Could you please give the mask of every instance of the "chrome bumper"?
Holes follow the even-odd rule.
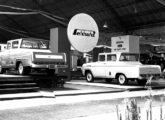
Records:
[[[155,78],[160,77],[160,74],[141,74],[138,79],[141,80],[146,79],[150,79],[148,78],[154,77]]]
[[[49,64],[50,65],[44,64],[31,64],[31,68],[35,68],[46,69],[52,69],[63,68],[67,68],[69,66],[67,65],[61,65]]]

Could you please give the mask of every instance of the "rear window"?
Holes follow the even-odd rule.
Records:
[[[28,39],[24,39],[21,44],[21,48],[32,49],[48,49],[49,45],[49,41],[43,40],[38,40]]]

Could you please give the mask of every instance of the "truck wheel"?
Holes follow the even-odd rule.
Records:
[[[3,68],[2,67],[0,64],[0,74],[2,74],[6,72],[7,71]]]
[[[93,82],[94,80],[94,78],[91,72],[87,72],[86,75],[86,81],[89,82]]]
[[[31,69],[28,67],[24,67],[22,63],[19,63],[18,69],[18,73],[21,75],[26,75],[30,73]]]
[[[123,74],[119,74],[117,77],[118,83],[122,85],[124,85],[128,83],[128,81],[125,75]]]
[[[18,73],[21,75],[24,75],[25,71],[24,67],[22,63],[19,63],[18,69]]]
[[[162,63],[160,64],[161,70],[162,72],[164,69],[164,64]]]
[[[137,80],[137,83],[140,85],[146,85],[147,81],[148,80]]]
[[[110,78],[106,78],[105,81],[107,83],[111,83],[112,81],[112,79]]]

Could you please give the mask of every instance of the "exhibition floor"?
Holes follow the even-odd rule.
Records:
[[[57,88],[53,89],[43,88],[38,91],[34,92],[25,93],[7,94],[0,94],[0,119],[7,120],[16,120],[21,118],[21,120],[46,120],[44,119],[51,120],[102,120],[102,119],[106,120],[110,119],[114,120],[118,120],[117,115],[117,111],[116,106],[120,107],[119,108],[119,113],[121,111],[123,120],[124,120],[124,108],[125,104],[124,101],[130,99],[136,99],[139,107],[141,107],[141,118],[146,118],[146,109],[148,109],[149,102],[147,101],[152,100],[153,118],[158,120],[160,117],[160,111],[161,105],[164,112],[165,110],[164,106],[165,100],[165,83],[164,79],[160,79],[152,82],[153,90],[148,90],[144,86],[140,86],[135,82],[130,82],[128,86],[124,86],[118,85],[114,80],[111,84],[109,83],[105,83],[104,80],[98,80],[93,83],[88,83],[82,79],[80,80],[72,80],[65,83],[63,88]]]
[[[146,111],[145,111],[148,107],[148,100],[150,95],[152,95],[151,100],[152,98],[153,111],[154,117],[157,116],[161,117],[160,116],[160,106],[163,106],[163,111],[165,110],[163,105],[165,101],[164,97],[165,91],[164,89],[160,90],[154,90],[148,91],[144,90],[140,91],[134,91],[128,92],[130,91],[112,93],[108,93],[79,95],[63,96],[47,97],[29,98],[19,99],[15,99],[0,101],[0,119],[7,120],[16,120],[21,118],[21,120],[46,120],[44,119],[51,120],[90,120],[88,119],[102,120],[102,119],[106,120],[108,119],[117,120],[117,117],[116,106],[119,106],[119,109],[121,113],[123,113],[125,104],[124,101],[129,98],[129,99],[133,98],[137,100],[138,106],[141,107],[142,118],[144,118],[146,113]]]

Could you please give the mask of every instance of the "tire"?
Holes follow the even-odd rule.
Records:
[[[54,75],[55,73],[55,69],[47,69],[48,76],[49,75]]]
[[[21,75],[26,75],[30,73],[31,69],[28,67],[24,67],[22,63],[19,63],[18,68],[18,74]]]
[[[0,65],[0,74],[2,74],[6,72],[6,71],[3,67],[2,69],[2,65]]]
[[[120,74],[117,76],[117,80],[120,85],[126,85],[128,82],[128,80],[124,74]]]
[[[162,63],[160,64],[161,70],[162,72],[164,69],[164,64]]]
[[[147,81],[148,80],[137,80],[137,83],[140,85],[146,85]]]
[[[87,72],[85,75],[86,77],[86,81],[89,82],[94,82],[94,78],[91,72]]]
[[[107,83],[111,83],[112,81],[112,79],[110,78],[106,78],[105,81]]]

